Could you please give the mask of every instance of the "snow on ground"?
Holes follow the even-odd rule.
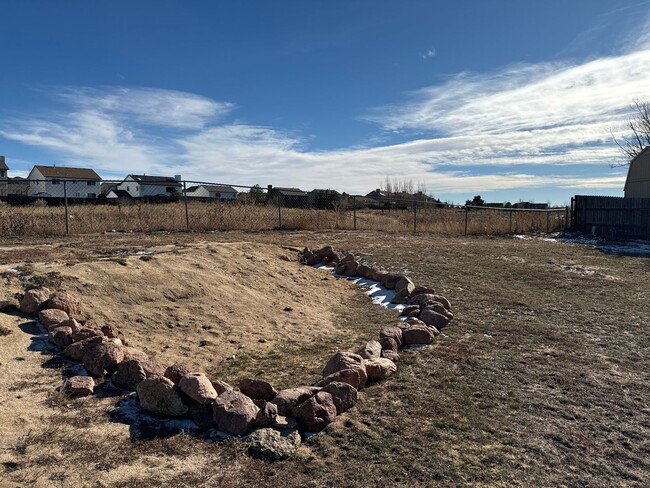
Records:
[[[605,253],[625,255],[644,256],[650,256],[650,241],[633,240],[624,242],[615,242],[572,233],[552,233],[548,237],[524,235],[515,235],[512,237],[524,240],[529,240],[536,239],[549,242],[571,244],[586,245],[597,249]]]
[[[402,304],[395,304],[390,302],[396,297],[396,292],[385,288],[378,282],[364,278],[358,277],[353,278],[334,273],[334,268],[330,266],[316,265],[314,267],[331,271],[336,278],[347,279],[360,286],[365,288],[365,292],[371,299],[373,303],[392,310],[401,311],[405,306]]]

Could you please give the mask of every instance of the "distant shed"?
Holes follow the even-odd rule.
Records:
[[[625,198],[650,198],[650,146],[646,146],[641,153],[631,160],[624,189],[624,194]]]

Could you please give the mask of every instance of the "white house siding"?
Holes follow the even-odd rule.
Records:
[[[55,197],[62,198],[67,195],[68,198],[95,198],[99,195],[101,182],[93,180],[66,180],[65,186],[62,178],[57,179],[53,178],[45,178],[37,168],[33,168],[28,177],[29,185],[27,192],[27,196],[32,196]]]
[[[169,185],[145,184],[135,181],[132,177],[128,176],[123,182],[118,185],[116,189],[126,191],[133,197],[137,198],[159,196],[163,195],[167,196],[171,196],[171,193],[167,191],[167,188],[175,188],[179,193],[181,189],[179,186],[175,187],[171,181]]]

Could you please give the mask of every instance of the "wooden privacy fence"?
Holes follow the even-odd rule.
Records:
[[[591,234],[615,239],[632,238],[650,239],[650,199],[576,195],[572,200],[572,216],[573,226],[575,230]]]

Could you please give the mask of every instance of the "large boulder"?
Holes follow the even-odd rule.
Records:
[[[356,351],[356,354],[367,360],[368,359],[381,357],[381,352],[382,348],[381,344],[377,341],[371,340],[363,346]]]
[[[226,391],[232,391],[233,387],[229,384],[221,380],[215,380],[211,382],[213,386],[217,392],[218,395],[220,395]]]
[[[179,383],[182,377],[192,372],[189,366],[185,364],[181,363],[175,363],[166,368],[164,376],[169,379],[175,384]]]
[[[114,326],[109,324],[105,324],[105,325],[101,327],[101,331],[106,337],[111,338],[116,338],[122,340],[122,342],[125,342],[125,336],[118,328]]]
[[[362,264],[358,264],[357,268],[356,269],[356,276],[367,279],[369,278],[370,269],[371,268],[366,265]]]
[[[323,391],[321,391],[307,400],[293,408],[291,415],[298,421],[299,427],[303,430],[311,432],[317,432],[323,430],[327,425],[333,421],[336,416],[336,407],[331,394]]]
[[[357,403],[358,397],[358,390],[349,384],[340,382],[332,382],[325,386],[322,391],[329,393],[332,397],[336,408],[337,416],[353,407]]]
[[[277,406],[278,415],[283,416],[287,416],[296,405],[303,402],[318,392],[321,389],[316,387],[302,386],[304,387],[299,387],[282,390],[270,401]]]
[[[324,377],[341,370],[348,369],[363,369],[363,364],[364,360],[360,355],[348,352],[337,352],[329,359],[322,372],[322,376]]]
[[[111,378],[112,382],[118,387],[130,391],[136,391],[138,384],[145,379],[150,378],[154,378],[163,376],[164,371],[163,367],[152,361],[148,360],[128,359],[120,363],[116,371]]]
[[[385,271],[376,269],[374,268],[370,268],[368,272],[368,279],[381,283],[383,280],[389,273]]]
[[[99,338],[105,337],[100,331],[90,328],[82,327],[77,331],[73,333],[73,342],[83,341],[84,340],[93,337],[101,337]]]
[[[50,330],[48,334],[48,340],[52,343],[59,347],[65,348],[72,343],[72,329],[69,327],[57,327]]]
[[[204,373],[190,373],[181,378],[178,384],[179,389],[197,402],[205,405],[210,403],[216,399],[218,395],[217,392],[210,381]]]
[[[395,289],[397,296],[405,300],[409,297],[411,293],[415,288],[414,284],[407,276],[403,276],[395,283]]]
[[[239,436],[245,435],[253,428],[259,409],[250,398],[240,392],[232,391],[226,391],[217,397],[213,405],[213,414],[216,425],[219,429],[232,435]]]
[[[430,344],[434,339],[436,334],[432,328],[426,326],[424,327],[415,325],[407,328],[403,330],[404,341],[406,345],[421,344]]]
[[[64,384],[61,391],[68,396],[87,396],[93,394],[95,385],[93,378],[88,376],[74,376],[65,380]]]
[[[58,325],[51,327],[50,328],[51,331],[53,327],[69,327],[72,331],[72,337],[74,337],[74,334],[78,332],[82,329],[81,325],[74,319],[73,318],[69,318],[69,319],[59,323]]]
[[[185,415],[188,411],[188,407],[183,402],[179,394],[175,389],[172,381],[164,377],[158,377],[143,380],[137,386],[137,394],[142,408],[150,412],[158,415],[175,417]]]
[[[282,431],[271,428],[263,428],[255,431],[246,438],[248,449],[251,454],[260,456],[275,460],[285,459],[294,454],[301,443],[301,438],[299,433],[294,430],[284,430]]]
[[[239,384],[239,390],[244,394],[252,399],[270,401],[276,396],[278,392],[269,382],[258,379],[247,378],[241,380]]]
[[[94,376],[104,376],[108,374],[112,374],[124,357],[123,347],[113,342],[106,341],[88,348],[83,357],[83,363],[85,368]]]
[[[48,330],[52,327],[57,325],[69,319],[68,314],[64,311],[56,309],[44,309],[39,312],[39,320],[44,327]]]
[[[97,345],[102,343],[105,339],[101,336],[92,336],[88,338],[75,342],[74,342],[66,347],[63,352],[63,355],[75,361],[82,361],[85,354],[87,350]],[[73,337],[74,340],[74,334]]]
[[[404,276],[398,273],[386,273],[382,278],[381,283],[385,288],[390,290],[394,290],[397,284]]]
[[[399,348],[399,344],[391,337],[385,337],[380,339],[380,343],[382,348],[382,352],[386,350],[390,350],[396,352],[398,352]]]
[[[123,361],[132,360],[146,361],[150,361],[150,357],[144,352],[136,348],[128,346],[123,347],[124,355]],[[165,369],[163,368],[162,372],[159,376],[164,376]]]
[[[364,368],[357,368],[353,369],[347,369],[335,372],[327,376],[314,385],[321,388],[333,382],[341,382],[349,384],[355,388],[360,389],[364,387],[367,381],[367,374]]]
[[[332,247],[333,246],[324,246],[323,248],[313,251],[314,253],[315,254],[322,258],[327,257],[332,258],[336,256],[336,255]]]
[[[57,309],[65,311],[68,315],[75,314],[81,314],[81,301],[78,296],[64,292],[55,292],[49,299],[46,306],[51,309]]]
[[[414,305],[408,305],[402,309],[400,316],[408,316],[412,313],[415,312],[419,313],[420,311],[420,306],[416,304],[412,304]]]
[[[420,319],[427,325],[432,326],[439,330],[444,328],[449,323],[450,319],[445,315],[436,311],[433,307],[426,306],[420,315]]]
[[[390,350],[382,350],[382,357],[385,358],[389,359],[394,362],[398,362],[400,358],[400,354],[396,351]]]
[[[384,379],[397,371],[397,367],[394,362],[389,359],[385,358],[377,358],[366,361],[366,370],[369,378],[375,380],[380,380]]]
[[[426,286],[416,286],[412,291],[410,297],[413,297],[420,294],[436,294],[436,292],[433,288]]]
[[[432,302],[436,302],[440,303],[444,306],[446,310],[451,310],[451,305],[448,299],[440,295],[435,294],[421,293],[423,294],[414,295],[408,299],[407,304],[416,304],[422,307],[428,303]]]
[[[381,329],[379,334],[380,336],[380,340],[384,338],[392,338],[397,343],[399,347],[402,347],[404,343],[403,339],[402,330],[400,327],[394,326],[386,326]]]
[[[51,291],[46,287],[41,287],[39,288],[33,289],[26,291],[20,302],[19,307],[21,312],[29,314],[36,314],[49,298]]]

